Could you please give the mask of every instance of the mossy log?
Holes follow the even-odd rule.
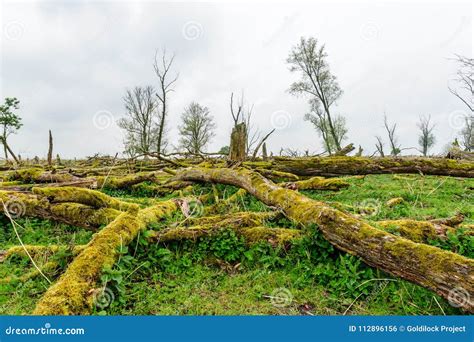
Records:
[[[435,223],[446,225],[451,227],[455,227],[459,225],[464,222],[464,215],[460,213],[458,213],[452,217],[435,219],[430,220],[430,222]]]
[[[55,254],[61,251],[71,251],[72,254],[75,255],[79,254],[85,247],[85,245],[70,246],[52,245],[20,245],[11,247],[2,253],[2,257],[0,263],[14,256],[29,258],[30,255],[34,259],[45,257],[46,258]]]
[[[272,211],[268,212],[239,212],[222,215],[207,216],[203,217],[188,218],[185,225],[205,225],[212,224],[248,226],[256,225],[264,225],[267,221],[275,218],[282,213],[279,212]]]
[[[95,228],[105,225],[113,221],[120,211],[116,209],[105,207],[94,207],[78,203],[69,202],[57,203],[51,203],[45,197],[32,194],[0,191],[0,197],[9,213],[15,218],[22,217],[33,217],[50,220],[88,229]],[[0,212],[3,212],[5,209],[3,205],[0,205]]]
[[[390,220],[378,221],[376,225],[391,233],[397,234],[415,242],[426,243],[430,240],[441,239],[446,239],[448,232],[453,233],[455,232],[455,228],[440,223],[436,223],[428,221],[421,221],[409,219],[403,219],[399,220]]]
[[[298,176],[291,173],[278,171],[269,169],[257,168],[254,170],[258,172],[261,174],[265,177],[275,182],[294,181],[298,181],[299,177]]]
[[[29,169],[22,169],[13,171],[8,173],[4,179],[11,181],[20,181],[23,183],[56,183],[69,182],[80,181],[81,179],[69,173],[56,173],[53,171],[46,171],[40,168],[31,168]]]
[[[49,261],[41,265],[38,270],[38,268],[34,268],[34,269],[20,276],[11,275],[4,278],[0,279],[0,284],[7,284],[17,282],[23,283],[27,281],[35,278],[47,272],[51,272],[55,271],[58,267],[59,266],[57,262],[53,261]]]
[[[37,304],[33,314],[40,315],[68,315],[89,314],[92,309],[94,299],[91,291],[94,287],[105,267],[112,267],[119,255],[118,248],[122,246],[126,246],[148,225],[158,220],[177,209],[175,201],[166,201],[158,205],[141,210],[134,214],[127,212],[122,213],[111,223],[96,234],[83,250],[69,265],[65,272],[46,292]]]
[[[185,227],[170,228],[157,232],[149,237],[158,242],[162,242],[186,240],[190,239],[194,240],[202,237],[216,235],[226,229],[231,229],[244,238],[250,246],[259,242],[268,242],[274,246],[281,245],[286,245],[299,238],[303,238],[303,232],[297,229],[279,228],[274,228],[262,226],[241,227],[224,224],[210,224],[206,225]]]
[[[376,228],[363,221],[358,219],[351,215],[330,207],[326,204],[309,198],[297,192],[283,188],[266,179],[259,174],[246,169],[221,169],[189,168],[181,171],[174,177],[178,180],[221,183],[242,187],[267,205],[279,207],[289,218],[308,226],[316,224],[326,239],[332,244],[339,249],[358,256],[366,263],[381,270],[427,288],[460,306],[466,311],[474,312],[474,260],[433,246],[422,244],[397,236]],[[452,291],[457,288],[461,288],[469,294],[469,299],[461,300],[452,296]]]
[[[122,176],[108,176],[110,177],[104,176],[96,177],[97,183],[97,188],[120,189],[125,189],[130,188],[134,185],[140,183],[148,181],[151,182],[156,182],[158,179],[157,175],[153,172],[148,172],[144,173],[139,173]],[[168,176],[164,178],[170,178]]]
[[[137,204],[121,201],[98,191],[88,189],[72,187],[62,187],[58,188],[50,187],[45,188],[37,187],[32,188],[33,193],[45,198],[51,203],[60,203],[71,202],[83,204],[95,208],[110,208],[122,211],[133,210],[137,211],[139,208]]]
[[[326,179],[322,177],[313,177],[308,179],[295,182],[289,182],[282,185],[293,190],[321,190],[336,191],[347,188],[351,185],[344,180],[339,178],[334,178]]]
[[[355,157],[343,156],[338,157],[334,156],[332,157],[292,158],[275,157],[271,162],[247,162],[243,165],[255,168],[263,168],[292,173],[301,176],[316,176],[333,177],[343,175],[385,174],[408,173],[431,175],[450,176],[474,178],[474,162],[470,161],[462,161],[440,158],[391,158],[393,157],[381,158]]]

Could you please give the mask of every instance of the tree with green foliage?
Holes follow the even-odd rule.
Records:
[[[314,38],[307,38],[302,37],[298,45],[293,47],[287,60],[291,72],[300,72],[302,79],[291,84],[289,91],[293,94],[310,96],[311,113],[307,115],[306,119],[313,123],[322,136],[327,149],[332,144],[329,153],[341,151],[341,142],[347,131],[343,117],[335,118],[331,113],[331,108],[341,96],[343,92],[340,88],[336,78],[331,72],[327,60],[327,54],[325,50],[325,45],[318,45],[318,41]]]
[[[8,160],[8,155],[9,153],[18,164],[18,159],[13,152],[7,143],[7,139],[10,134],[16,133],[16,131],[22,127],[21,117],[14,113],[13,111],[19,109],[19,104],[20,102],[17,98],[13,97],[11,98],[5,98],[4,104],[0,106],[0,126],[3,128],[1,132],[0,141],[4,147],[4,151],[5,159]]]
[[[182,125],[179,126],[180,140],[180,147],[184,149],[188,152],[195,155],[200,155],[211,140],[215,134],[214,131],[216,126],[213,118],[210,114],[209,109],[193,101],[185,110],[182,115]]]

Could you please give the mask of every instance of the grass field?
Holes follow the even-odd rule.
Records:
[[[250,246],[232,231],[224,229],[218,236],[200,238],[196,241],[163,243],[149,242],[146,232],[130,245],[122,249],[119,262],[111,269],[105,269],[101,280],[107,298],[96,304],[94,313],[101,315],[262,315],[266,314],[301,315],[334,315],[339,314],[378,315],[463,314],[460,310],[432,292],[369,267],[355,257],[336,250],[319,234],[316,227],[299,227],[282,216],[266,223],[270,226],[306,229],[306,236],[288,246],[274,247],[267,243],[260,243]],[[379,220],[409,218],[420,220],[448,217],[460,212],[465,216],[464,227],[474,224],[474,180],[418,175],[369,175],[363,179],[347,177],[352,186],[339,192],[319,191],[302,191],[306,196],[321,200],[360,216],[376,225]],[[15,256],[0,263],[0,314],[30,314],[37,301],[49,286],[48,281],[40,275],[27,276],[35,270],[28,258]],[[49,221],[21,217],[19,221],[18,234],[24,244],[76,246],[87,243],[94,232]],[[447,239],[428,241],[431,244],[474,258],[474,238],[461,228]],[[41,255],[34,257],[38,267],[54,260],[59,266],[51,270],[45,270],[45,274],[52,282],[73,258],[69,248],[52,255]],[[8,220],[3,216],[0,228],[0,251],[21,244]],[[265,211],[269,208],[247,194],[241,201],[224,211]],[[156,200],[143,193],[108,191],[108,194],[125,199],[132,197],[146,203]],[[149,229],[157,230],[183,221],[183,215],[178,213]],[[214,188],[222,197],[229,197],[237,188],[219,185]],[[195,186],[195,193],[200,194],[214,191],[211,186]],[[386,205],[387,200],[400,196],[404,201],[393,207]]]

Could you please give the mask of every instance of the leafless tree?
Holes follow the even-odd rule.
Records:
[[[133,156],[139,154],[148,156],[152,150],[154,142],[157,138],[159,127],[158,123],[159,119],[158,107],[158,103],[155,97],[155,89],[151,86],[139,87],[127,91],[123,99],[125,105],[126,117],[119,120],[118,123],[119,127],[125,130],[126,134],[125,139],[125,149],[127,153]]]
[[[457,86],[448,86],[449,91],[454,95],[461,101],[466,105],[471,113],[474,111],[474,59],[458,55],[457,54],[455,60],[459,63],[459,68],[456,74],[457,78],[453,80]]]
[[[427,156],[429,149],[434,145],[436,140],[433,132],[435,125],[431,123],[431,116],[420,116],[419,121],[417,125],[420,131],[418,141],[420,148],[420,152],[424,155],[422,156]]]
[[[375,136],[376,140],[377,140],[376,147],[377,151],[380,155],[381,157],[385,157],[384,148],[384,144],[382,138],[379,136]]]
[[[166,116],[168,113],[168,94],[174,91],[173,87],[179,77],[179,73],[172,76],[169,74],[174,61],[174,54],[168,57],[165,49],[163,49],[159,55],[158,50],[155,54],[154,62],[153,66],[159,81],[158,91],[156,95],[160,104],[160,118],[158,127],[157,144],[157,155],[160,156],[164,151],[165,143],[164,145],[165,137]]]
[[[395,122],[393,125],[389,125],[387,116],[385,114],[384,117],[384,126],[387,132],[389,140],[390,145],[391,153],[392,156],[396,156],[400,154],[401,150],[401,146],[398,143],[398,138],[396,134],[396,129],[397,125]]]
[[[180,138],[180,147],[184,149],[188,152],[195,155],[200,155],[211,140],[215,135],[215,128],[216,126],[212,117],[207,107],[203,107],[197,103],[193,102],[185,109],[182,115],[182,124],[179,128]]]
[[[254,159],[261,146],[276,129],[273,129],[266,135],[262,138],[260,138],[262,134],[260,130],[254,125],[252,121],[252,117],[254,113],[254,106],[245,104],[245,99],[243,93],[236,103],[234,100],[234,95],[235,94],[231,93],[230,102],[230,109],[234,124],[234,128],[239,124],[244,123],[246,131],[246,153],[252,153]],[[253,149],[253,153],[251,152]]]
[[[301,80],[292,84],[289,90],[291,94],[302,94],[309,95],[312,102],[312,110],[315,114],[314,119],[320,122],[319,126],[324,128],[324,134],[331,136],[334,143],[334,147],[336,152],[341,150],[340,134],[338,135],[336,124],[330,110],[343,93],[339,86],[336,78],[330,71],[329,66],[326,60],[327,56],[324,45],[318,46],[317,40],[313,38],[306,39],[302,37],[298,45],[293,48],[287,60],[290,65],[290,72],[301,72]]]

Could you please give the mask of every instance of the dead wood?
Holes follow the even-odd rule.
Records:
[[[422,286],[431,290],[448,300],[454,301],[452,294],[456,288],[461,288],[469,294],[468,300],[460,300],[457,304],[467,311],[474,313],[474,260],[433,246],[422,244],[382,231],[351,215],[330,207],[324,203],[310,199],[297,192],[285,189],[264,178],[260,174],[244,169],[222,169],[190,168],[182,171],[175,176],[175,180],[222,183],[241,187],[269,206],[275,206],[280,208],[288,218],[292,219],[306,226],[317,225],[326,239],[336,247],[344,251],[358,256],[369,265]]]

